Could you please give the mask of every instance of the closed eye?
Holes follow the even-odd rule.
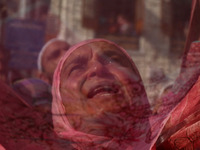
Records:
[[[116,63],[121,66],[123,67],[127,67],[133,69],[134,71],[134,68],[132,68],[132,64],[131,63],[125,54],[124,54],[119,50],[115,49],[118,51],[109,50],[105,50],[102,54],[102,56],[107,57],[110,59],[110,63]]]
[[[122,61],[120,57],[116,56],[112,56],[111,58],[112,62],[118,63],[122,63],[120,62]]]
[[[58,58],[60,56],[61,52],[58,48],[57,50],[56,50],[49,55],[47,59],[50,60]]]
[[[98,61],[103,65],[107,65],[113,63],[118,63],[119,65],[123,65],[124,66],[123,62],[124,60],[120,59],[122,58],[117,56],[117,55],[115,55],[110,57],[106,56],[102,56],[98,58]]]
[[[78,71],[83,69],[83,66],[79,64],[74,66],[70,69],[68,76],[70,76],[73,72]]]
[[[106,65],[110,63],[111,63],[111,59],[108,57],[104,56],[100,56],[99,55],[98,60],[102,65]]]

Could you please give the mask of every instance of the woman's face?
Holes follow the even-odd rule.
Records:
[[[43,55],[42,63],[44,70],[45,74],[50,78],[51,81],[53,76],[53,75],[57,65],[60,59],[66,52],[69,48],[69,46],[66,42],[62,41],[55,41],[49,45],[46,49]]]
[[[61,85],[60,87],[61,95],[68,119],[74,128],[87,132],[89,132],[90,128],[101,128],[97,120],[107,113],[116,114],[120,113],[121,109],[130,106],[135,106],[139,105],[141,96],[139,93],[144,90],[143,86],[140,84],[141,80],[137,72],[134,68],[129,60],[121,50],[115,46],[104,42],[94,42],[89,44],[81,46],[72,53],[66,60],[62,69],[61,76]]]

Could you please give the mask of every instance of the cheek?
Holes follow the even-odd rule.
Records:
[[[56,58],[55,61],[54,59],[52,64],[55,66],[57,66],[58,62],[59,62],[60,58]]]
[[[120,66],[116,67],[116,66],[114,67],[109,67],[110,72],[115,75],[116,78],[122,83],[132,82],[136,82],[140,81],[140,79],[139,75],[138,75],[131,70],[123,67],[118,67]]]
[[[74,78],[76,77],[67,77],[69,78],[65,77],[67,78],[62,78],[61,83],[61,85],[62,91],[66,91],[64,92],[66,93],[72,97],[72,98],[79,99],[82,97],[81,90],[80,92],[81,87],[82,77]]]
[[[135,97],[140,97],[141,93],[142,92],[144,91],[143,86],[141,83],[141,79],[140,76],[135,73],[134,72],[127,69],[122,68],[119,68],[115,69],[110,69],[113,75],[114,74],[116,78],[119,82],[120,82],[122,87],[125,91],[124,92],[132,98],[134,97],[137,98]]]
[[[56,69],[56,65],[55,64],[51,64],[49,67],[49,71],[50,73],[54,73],[55,69]]]
[[[74,93],[72,92],[76,93],[78,88],[78,86],[77,82],[76,82],[73,80],[65,80],[67,81],[63,81],[62,86],[61,85],[62,90],[68,91],[70,93]]]
[[[54,73],[56,65],[55,67],[54,63],[50,62],[47,62],[45,66],[46,70],[46,72],[50,73]]]
[[[62,58],[60,57],[64,56],[67,51],[68,50],[62,50],[59,57]]]

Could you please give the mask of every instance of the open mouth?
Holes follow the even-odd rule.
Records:
[[[117,85],[100,85],[96,86],[96,87],[91,89],[88,94],[87,96],[88,98],[92,98],[97,95],[100,94],[117,94],[119,91],[119,86]]]

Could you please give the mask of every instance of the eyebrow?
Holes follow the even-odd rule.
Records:
[[[116,51],[110,50],[106,50],[102,52],[101,55],[105,55],[109,57],[113,55],[120,56],[122,58],[127,57],[125,55],[117,50]]]
[[[55,51],[50,54],[47,58],[49,60],[53,59],[58,57],[60,53],[60,49],[56,49]]]
[[[69,46],[65,46],[64,48],[55,48],[53,52],[51,53],[50,54],[50,55],[46,58],[50,60],[58,57],[60,54],[62,50],[67,51],[69,48]]]
[[[128,58],[128,56],[127,56],[123,53],[117,49],[118,50],[113,51],[115,50],[107,50],[103,52],[102,53],[103,56],[104,54],[109,57],[113,55],[118,56],[122,59],[126,59],[125,60],[128,66],[126,67],[130,67],[133,71],[133,72],[137,74],[137,72],[131,62]]]
[[[76,63],[74,64],[82,63],[90,59],[91,57],[92,59],[93,54],[91,49],[88,55],[86,55],[84,54],[76,56],[76,58],[69,61],[67,66],[66,67],[70,66],[71,64]],[[70,56],[69,55],[69,57],[70,57]]]
[[[79,56],[70,62],[70,64],[73,63],[77,64],[81,63],[85,63],[88,59],[87,56],[80,56],[79,54]]]
[[[64,67],[62,70],[62,73],[65,73],[66,71],[71,65],[76,64],[83,64],[88,60],[87,56],[76,56],[78,57],[68,62],[69,63],[65,66]]]

